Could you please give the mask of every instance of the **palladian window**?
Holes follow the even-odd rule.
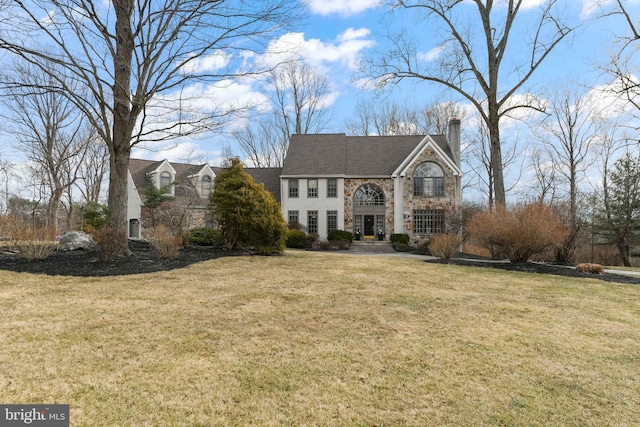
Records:
[[[384,194],[381,188],[375,185],[371,184],[365,184],[358,188],[354,196],[354,206],[384,206],[385,202]]]
[[[431,197],[444,196],[444,173],[441,167],[437,164],[433,162],[425,162],[416,167],[413,177],[414,196],[422,196]]]

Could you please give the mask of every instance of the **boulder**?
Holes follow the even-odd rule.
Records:
[[[90,234],[80,231],[68,231],[63,234],[58,243],[58,251],[69,251],[81,249],[88,250],[96,250],[98,247],[96,243]]]

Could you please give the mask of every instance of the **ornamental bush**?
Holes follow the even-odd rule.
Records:
[[[305,232],[301,230],[294,229],[292,230],[288,230],[287,234],[286,243],[286,248],[299,249],[307,249],[307,236]]]
[[[328,240],[331,241],[337,241],[341,240],[345,241],[352,242],[353,238],[353,234],[350,232],[342,230],[334,230],[328,234]]]
[[[398,233],[400,234],[392,234],[390,235],[390,239],[391,243],[396,244],[401,244],[408,245],[409,243],[409,238],[408,234],[404,234]]]
[[[222,247],[223,242],[222,239],[221,231],[213,228],[205,227],[188,230],[184,237],[185,244],[190,245],[202,246],[217,247]]]
[[[451,259],[452,256],[458,252],[461,244],[461,238],[456,234],[445,234],[434,236],[430,241],[428,245],[429,250],[432,255],[446,259]]]
[[[551,207],[541,203],[532,203],[530,204],[521,204],[510,210],[500,206],[491,211],[482,212],[474,216],[467,225],[467,229],[470,235],[490,250],[492,254],[498,254],[505,257],[514,263],[522,263],[528,261],[531,256],[538,254],[552,247],[562,244],[567,232],[563,223]]]

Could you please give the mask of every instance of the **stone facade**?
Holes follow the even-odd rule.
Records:
[[[372,184],[378,186],[383,190],[385,198],[384,214],[385,218],[385,239],[387,239],[392,232],[394,225],[394,184],[392,179],[377,178],[359,178],[361,179],[346,178],[344,185],[344,229],[348,231],[354,232],[354,226],[353,222],[354,216],[354,207],[353,203],[354,195],[358,188],[365,184]]]
[[[406,231],[412,238],[412,244],[419,245],[429,240],[430,236],[426,235],[413,235],[413,210],[441,210],[445,212],[445,229],[447,226],[446,219],[447,213],[454,212],[457,208],[456,204],[459,188],[459,179],[449,167],[443,162],[441,157],[429,146],[407,170],[403,183],[403,224]],[[415,168],[425,162],[432,162],[438,164],[444,172],[444,196],[429,197],[423,196],[414,196],[413,191],[413,177]]]

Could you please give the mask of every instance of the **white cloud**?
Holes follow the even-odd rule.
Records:
[[[222,51],[219,50],[209,55],[193,59],[182,67],[185,74],[193,74],[214,71],[222,69],[229,63],[230,59],[228,55]]]
[[[308,4],[312,13],[325,16],[335,14],[345,17],[357,14],[366,10],[376,8],[381,5],[381,0],[310,0]]]
[[[417,56],[419,60],[423,60],[429,62],[433,61],[439,57],[446,48],[446,44],[442,44],[442,45],[437,46],[425,53],[418,53]]]
[[[315,38],[305,40],[304,33],[287,33],[271,43],[263,60],[269,64],[275,65],[288,59],[298,58],[313,66],[323,67],[331,63],[339,65],[345,65],[352,70],[356,69],[359,56],[362,51],[374,45],[374,41],[368,38],[370,30],[363,28],[358,29],[350,28],[339,34],[333,41],[326,42]]]

